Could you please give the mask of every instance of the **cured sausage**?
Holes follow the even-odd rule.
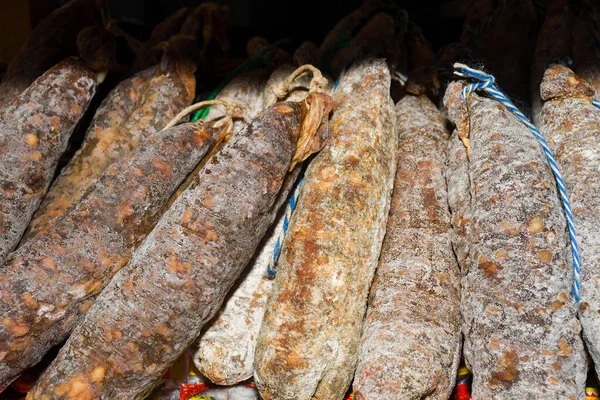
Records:
[[[595,365],[600,365],[600,297],[598,289],[600,282],[600,238],[598,234],[600,202],[600,182],[597,177],[600,166],[600,110],[591,103],[594,93],[593,88],[564,66],[554,65],[547,70],[541,87],[541,94],[545,103],[542,109],[540,127],[560,165],[570,197],[574,220],[576,224],[581,258],[581,299],[579,307],[579,316],[583,329],[583,337]]]
[[[234,77],[219,93],[216,97],[217,100],[234,103],[240,106],[244,109],[244,116],[237,114],[233,115],[231,133],[231,135],[241,130],[244,126],[246,122],[262,111],[263,106],[262,95],[266,81],[268,70],[264,69],[258,69]],[[170,200],[171,205],[190,185],[196,185],[199,178],[199,173],[211,157],[220,151],[230,138],[228,136],[215,146],[207,156],[198,164],[194,170],[177,190]],[[213,121],[222,118],[226,112],[220,107],[211,107],[205,117],[204,121]]]
[[[458,135],[469,146],[468,158],[452,165],[465,167],[469,183],[463,178],[449,180],[450,205],[453,213],[453,223],[462,221],[464,225],[455,225],[458,246],[466,241],[467,245],[458,258],[463,272],[461,310],[463,318],[464,354],[467,365],[473,373],[473,398],[513,398],[540,397],[570,399],[583,398],[587,367],[586,357],[580,335],[580,325],[576,317],[576,305],[570,294],[573,280],[571,258],[565,220],[552,172],[541,147],[529,129],[501,104],[471,92],[465,101],[462,96],[464,82],[452,82],[448,88],[444,102],[451,120],[456,124]],[[455,190],[467,190],[459,196]],[[460,187],[452,187],[457,181]]]
[[[279,236],[283,230],[284,214],[282,214],[265,237],[257,254],[246,268],[247,272],[240,279],[239,284],[229,296],[217,317],[199,339],[196,345],[197,349],[194,355],[194,362],[202,374],[217,384],[233,385],[251,377],[254,371],[254,355],[258,334],[265,310],[267,298],[272,286],[272,280],[265,275]],[[289,64],[278,68],[272,73],[265,90],[265,103],[270,104],[275,102],[275,91],[294,70]],[[297,79],[298,84],[288,90],[285,101],[301,101],[307,96],[310,82],[305,80],[305,75]]]
[[[369,287],[375,271],[384,234],[397,160],[397,136],[394,106],[389,94],[391,77],[384,60],[367,60],[356,64],[340,78],[339,86],[333,93],[336,108],[331,121],[332,135],[325,148],[311,163],[306,172],[302,189],[278,262],[278,270],[259,335],[255,359],[255,381],[264,399],[294,399],[342,398],[350,384],[354,371]]]
[[[93,25],[97,22],[97,14],[102,2],[97,0],[72,0],[53,12],[40,22],[31,33],[25,43],[10,63],[0,85],[0,110],[15,99],[39,77],[66,57],[76,55],[77,51],[76,40],[78,34],[83,28]]]
[[[24,369],[37,363],[48,350],[65,339],[79,318],[90,306],[97,295],[119,269],[125,265],[134,250],[150,231],[160,216],[169,197],[218,137],[220,129],[200,123],[182,125],[153,135],[135,150],[108,168],[99,178],[63,216],[56,219],[39,235],[11,254],[2,267],[0,275],[0,352],[2,359],[0,366],[0,389],[8,384]]]
[[[68,208],[79,200],[86,190],[102,173],[110,165],[135,148],[147,138],[163,128],[175,115],[192,102],[195,95],[196,82],[194,76],[195,66],[192,55],[186,52],[195,47],[193,42],[181,35],[172,38],[160,64],[137,74],[121,83],[113,89],[99,107],[87,132],[83,145],[52,185],[34,216],[23,241],[25,242],[47,228],[53,219],[63,214]]]
[[[281,214],[274,226],[268,232],[258,253],[248,266],[247,271],[239,280],[239,286],[235,287],[209,328],[203,333],[197,343],[197,348],[194,354],[194,363],[202,374],[213,382],[220,385],[233,385],[248,379],[252,377],[254,370],[254,356],[257,338],[264,314],[267,299],[272,286],[272,279],[267,276],[266,272],[279,236],[283,228],[284,214]]]
[[[370,289],[369,304],[362,336],[353,388],[356,399],[448,399],[452,391],[460,357],[461,336],[460,299],[460,272],[452,249],[450,217],[445,178],[448,136],[445,126],[446,121],[434,105],[425,95],[416,96],[408,94],[396,106],[399,137],[398,154],[402,159],[397,170],[386,233],[374,281]]]
[[[0,116],[0,262],[17,245],[33,214],[38,207],[53,177],[59,157],[65,150],[70,136],[75,126],[87,108],[96,90],[97,85],[104,79],[109,61],[106,57],[98,64],[93,53],[90,62],[76,58],[69,58],[59,63],[41,76],[13,102],[5,108],[5,112]],[[81,46],[97,45],[94,35],[103,35],[95,28],[83,30],[79,37]],[[88,65],[93,63],[98,69],[92,70]],[[103,49],[98,49],[102,54],[106,54]]]
[[[203,325],[215,315],[227,293],[249,260],[275,216],[280,204],[287,196],[292,179],[285,179],[288,170],[322,146],[327,117],[332,105],[329,96],[312,92],[304,103],[285,102],[277,104],[261,113],[232,138],[219,154],[213,156],[202,171],[198,184],[187,189],[164,215],[127,265],[117,274],[88,311],[82,323],[76,328],[56,359],[29,394],[29,399],[109,398],[114,399],[135,399],[144,398],[169,366],[198,336]]]

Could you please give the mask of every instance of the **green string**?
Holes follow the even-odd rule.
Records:
[[[267,54],[269,51],[282,46],[290,42],[290,40],[286,38],[279,40],[260,51],[258,55],[241,64],[225,77],[223,81],[213,90],[205,100],[214,100],[221,90],[237,75],[248,72],[264,65],[272,65],[272,59]],[[191,119],[191,122],[195,122],[201,119],[205,119],[211,107],[207,107],[194,113]]]

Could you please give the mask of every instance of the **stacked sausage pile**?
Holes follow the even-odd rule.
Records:
[[[589,359],[600,366],[600,166],[600,109],[593,96],[600,91],[600,55],[584,41],[596,32],[594,4],[544,1],[545,19],[540,16],[537,1],[472,1],[461,41],[435,53],[418,27],[392,2],[370,0],[337,23],[319,47],[306,41],[291,55],[256,37],[246,46],[254,68],[240,68],[221,85],[203,118],[185,122],[198,89],[212,84],[208,77],[227,53],[227,8],[211,3],[177,12],[158,25],[147,42],[139,43],[111,23],[104,27],[95,23],[96,0],[72,0],[41,23],[12,64],[0,86],[0,390],[28,392],[27,399],[259,399],[408,399],[447,399],[452,395],[461,361],[473,372],[472,397],[584,399]],[[466,93],[464,80],[444,84],[451,62],[472,58],[484,63],[498,77],[499,85],[527,105],[561,167],[569,193],[581,251],[581,299],[578,305],[571,294],[574,278],[568,226],[551,167],[536,137],[506,106],[480,92]],[[115,36],[129,41],[136,55],[127,73],[98,106],[78,151],[64,167],[58,163],[104,78],[115,73]],[[554,61],[572,57],[574,71]],[[522,19],[508,35],[505,20]],[[552,40],[557,25],[565,36]],[[442,85],[447,87],[439,108]]]

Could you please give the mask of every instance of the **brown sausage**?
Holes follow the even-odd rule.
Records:
[[[448,88],[444,102],[461,138],[469,140],[470,156],[452,165],[469,176],[449,180],[449,184],[458,183],[458,187],[449,186],[450,200],[457,237],[456,245],[467,244],[457,256],[463,272],[461,310],[463,318],[464,354],[468,368],[473,372],[472,394],[474,398],[516,398],[540,397],[573,400],[583,398],[587,367],[587,362],[580,334],[581,327],[576,317],[576,306],[571,295],[573,280],[572,263],[564,215],[557,192],[556,183],[541,146],[528,128],[503,105],[494,100],[472,93],[465,99],[461,96],[465,82],[452,82]],[[467,192],[457,194],[457,189]]]
[[[542,96],[545,103],[542,109],[540,129],[547,140],[560,166],[570,198],[574,219],[576,226],[581,258],[581,299],[579,307],[579,316],[583,329],[583,337],[598,372],[600,363],[600,236],[597,231],[600,224],[600,182],[599,178],[600,162],[600,110],[591,103],[594,93],[590,85],[564,66],[554,65],[547,70],[541,87]]]
[[[330,71],[333,75],[337,76],[354,61],[359,60],[359,61],[369,57],[385,57],[390,69],[394,70],[398,66],[405,55],[402,54],[400,45],[403,41],[404,30],[406,29],[406,21],[401,19],[408,17],[402,13],[400,18],[396,18],[389,14],[384,12],[379,12],[370,19],[350,41],[349,45],[342,48],[331,58]]]
[[[35,364],[52,347],[63,341],[79,318],[91,305],[94,298],[128,260],[132,253],[154,226],[171,194],[216,140],[221,130],[200,123],[185,124],[153,135],[135,150],[111,166],[83,194],[62,217],[55,219],[46,230],[10,255],[0,270],[0,352],[2,359],[0,366],[0,388],[4,387],[24,369]]]
[[[249,260],[288,193],[291,180],[285,177],[295,157],[296,145],[316,133],[314,129],[302,130],[303,121],[315,115],[328,116],[332,101],[326,94],[314,93],[303,103],[286,102],[277,104],[261,113],[232,138],[219,154],[213,157],[202,171],[198,184],[187,189],[164,215],[128,264],[115,277],[98,298],[52,364],[28,395],[29,399],[65,399],[80,398],[141,399],[148,393],[169,366],[198,336],[203,325],[217,312],[225,296]],[[302,154],[307,156],[321,146],[320,128],[310,150]]]
[[[109,60],[104,59],[98,73],[88,67],[88,63],[80,59],[68,58],[55,66],[41,76],[13,102],[5,108],[5,112],[0,115],[0,262],[17,245],[33,214],[38,207],[53,177],[59,157],[65,150],[71,133],[88,106],[96,90],[97,85],[105,75]],[[98,44],[92,39],[97,32],[95,28],[83,30],[80,36],[82,45]]]
[[[172,49],[167,49],[160,64],[137,74],[119,84],[100,105],[88,130],[83,145],[52,185],[34,217],[23,240],[25,242],[47,228],[53,219],[63,214],[68,208],[79,200],[86,190],[102,173],[107,167],[135,148],[147,138],[164,127],[174,116],[191,103],[195,95],[195,66],[191,58],[181,53],[179,49],[187,46],[194,47],[192,42],[184,38],[176,37],[171,40]]]
[[[448,134],[445,128],[446,121],[431,101],[424,95],[417,96],[407,95],[396,106],[399,140],[398,154],[401,159],[397,170],[386,233],[374,281],[370,289],[369,304],[362,336],[358,361],[353,387],[356,399],[448,399],[453,388],[460,358],[461,336],[460,300],[460,271],[452,249],[450,216],[445,178]]]

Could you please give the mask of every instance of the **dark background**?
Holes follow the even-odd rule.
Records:
[[[231,21],[229,32],[232,45],[232,56],[242,56],[246,40],[254,35],[262,36],[272,42],[285,37],[292,40],[291,49],[305,40],[311,40],[318,45],[326,34],[338,20],[362,4],[360,0],[313,0],[291,1],[255,0],[229,0],[217,1],[230,7]],[[459,38],[469,0],[397,0],[396,3],[407,10],[411,19],[421,27],[436,49]],[[198,0],[108,0],[111,15],[127,27],[131,32],[138,29],[139,35],[149,35],[149,28],[180,7],[197,5],[203,2]]]
[[[293,1],[258,0],[225,0],[217,2],[227,5],[230,9],[231,19],[229,30],[229,37],[231,44],[230,57],[243,57],[246,41],[253,36],[262,36],[272,42],[282,38],[291,38],[291,43],[287,45],[287,50],[291,51],[304,40],[310,40],[319,45],[326,34],[340,18],[352,11],[360,4],[362,0],[313,0]],[[426,37],[436,49],[459,38],[466,10],[471,0],[396,0],[397,4],[407,10],[411,19],[421,27]],[[67,1],[64,0],[0,0],[0,71],[9,62],[36,24],[53,10]],[[148,37],[153,26],[178,8],[186,6],[191,7],[201,4],[203,0],[107,0],[110,17],[117,19],[121,27],[133,36],[143,40]]]

